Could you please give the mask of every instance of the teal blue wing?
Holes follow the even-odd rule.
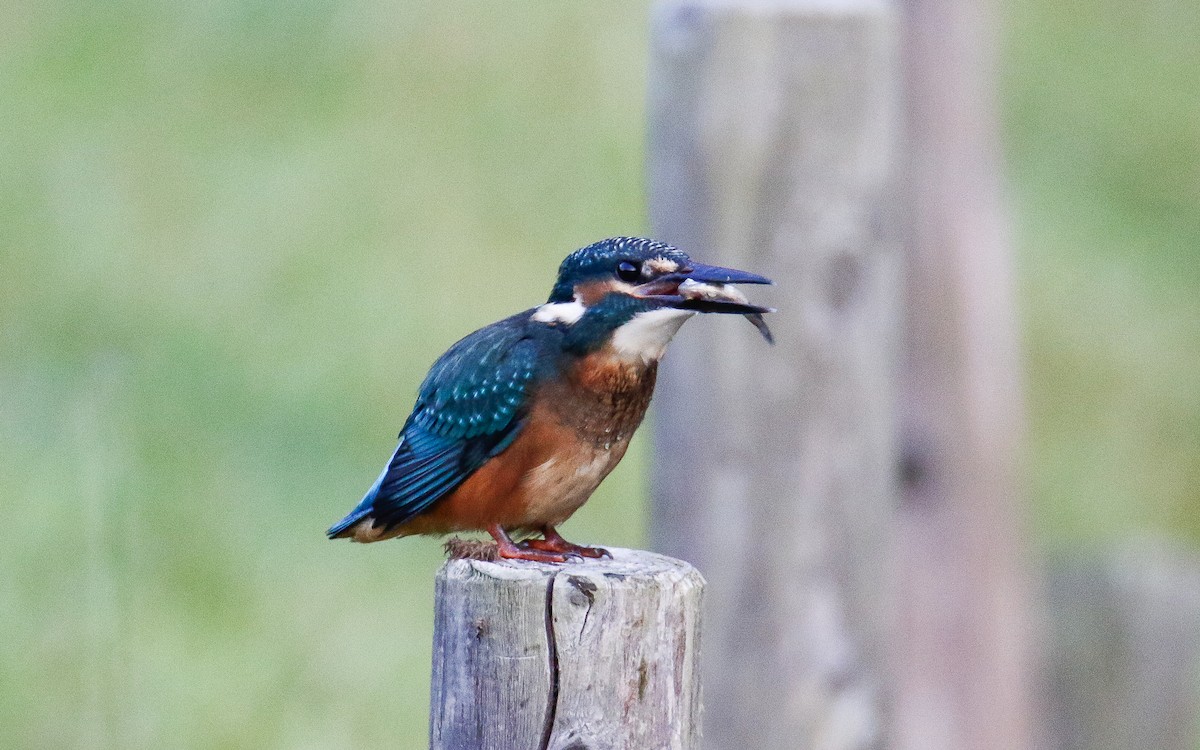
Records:
[[[525,419],[528,391],[543,367],[539,343],[529,330],[527,312],[470,334],[448,350],[433,366],[420,388],[416,405],[399,436],[399,444],[387,466],[353,512],[329,530],[329,537],[337,536],[361,520],[371,516],[374,525],[389,528],[413,518],[458,487],[492,457],[506,449],[518,435]]]

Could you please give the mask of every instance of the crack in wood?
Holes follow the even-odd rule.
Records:
[[[572,575],[568,577],[568,582],[587,600],[586,609],[579,633],[578,640],[582,643],[584,634],[595,600],[596,584],[587,578]]]
[[[548,580],[545,604],[545,623],[550,680],[548,702],[542,737],[538,750],[548,750],[553,730],[557,712],[560,682],[557,642],[554,625],[554,614],[553,601],[555,582],[559,572],[555,572]]]

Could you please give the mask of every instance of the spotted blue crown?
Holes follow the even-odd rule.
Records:
[[[613,237],[595,243],[575,251],[566,257],[560,265],[557,279],[548,302],[566,302],[572,300],[575,284],[588,279],[611,275],[613,267],[622,260],[634,262],[643,262],[652,258],[663,258],[675,261],[682,266],[687,265],[690,260],[687,254],[670,245],[650,239],[631,237]]]

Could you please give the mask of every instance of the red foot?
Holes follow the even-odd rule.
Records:
[[[602,548],[577,545],[566,541],[552,526],[546,526],[542,528],[544,540],[531,539],[524,543],[527,547],[538,550],[576,555],[582,557],[597,559],[602,558],[612,558],[611,553]]]
[[[578,560],[582,558],[612,558],[611,554],[604,548],[582,546],[567,542],[551,525],[542,527],[543,539],[529,539],[518,544],[514,542],[501,525],[493,524],[487,530],[497,542],[497,553],[500,558],[526,560],[549,563],[561,563]]]
[[[519,545],[513,542],[505,530],[497,524],[488,527],[489,532],[497,542],[497,553],[500,558],[524,560],[547,563],[562,563],[579,559],[579,554],[570,552],[544,549],[532,547],[525,543]]]
[[[501,544],[498,548],[498,557],[506,559],[514,559],[548,563],[563,563],[579,559],[577,555],[573,555],[523,548],[514,544],[510,546]]]

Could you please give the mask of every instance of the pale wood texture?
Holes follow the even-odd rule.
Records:
[[[431,698],[431,748],[437,750],[694,750],[699,747],[699,616],[704,580],[688,563],[647,552],[611,548],[615,559],[556,565],[508,561],[450,560],[437,575],[434,656]]]
[[[1161,750],[1195,750],[1200,744],[1200,560],[1195,553],[1144,541],[1102,560],[1077,560],[1051,566],[1047,589],[1050,630],[1047,707],[1054,750],[1103,750],[1133,748]]]
[[[649,115],[650,212],[653,234],[704,261],[756,271],[776,279],[777,289],[746,288],[752,298],[780,308],[770,319],[779,345],[769,349],[743,320],[701,318],[683,329],[663,362],[656,401],[652,536],[655,548],[697,564],[709,581],[705,619],[705,747],[711,750],[843,750],[880,747],[885,737],[888,540],[895,496],[891,403],[900,260],[894,179],[898,145],[898,20],[884,2],[675,2],[658,3],[653,17]]]
[[[897,537],[899,560],[895,740],[901,750],[1021,750],[1034,744],[1035,641],[1031,615],[1030,555],[1022,531],[1022,498],[1019,461],[1023,416],[1012,260],[1005,230],[995,96],[991,4],[977,0],[906,0],[904,35],[909,157],[903,185],[910,231],[906,244],[906,338],[902,349],[899,407],[903,486]]]

